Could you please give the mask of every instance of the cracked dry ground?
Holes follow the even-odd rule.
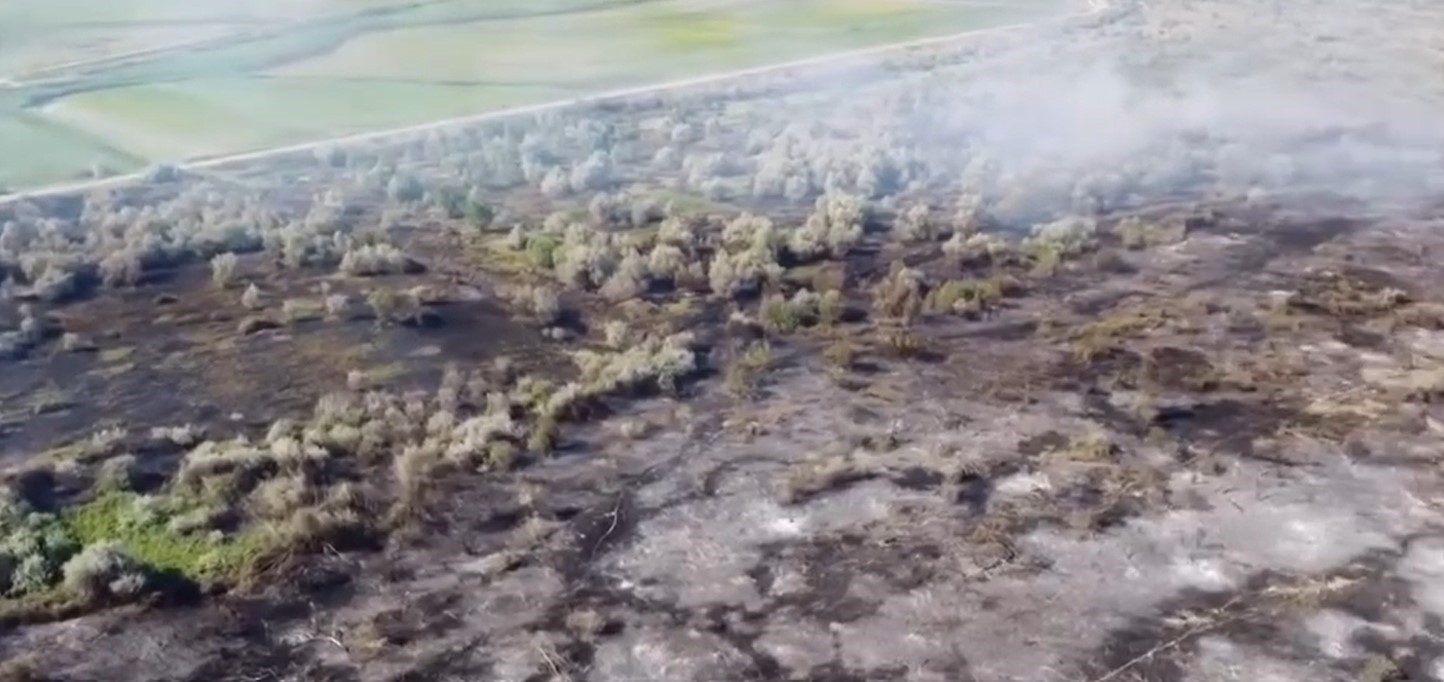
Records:
[[[8,655],[26,654],[57,679],[733,681],[737,680],[1373,680],[1444,680],[1444,545],[1437,396],[1444,395],[1444,307],[1434,303],[1444,272],[1430,253],[1444,246],[1438,220],[1361,215],[1356,209],[1313,202],[1315,213],[1235,205],[1216,206],[1180,243],[1069,271],[988,318],[930,327],[931,360],[898,361],[879,351],[844,373],[820,359],[821,331],[779,344],[777,363],[754,399],[738,400],[709,379],[683,400],[655,399],[589,427],[566,455],[515,474],[455,477],[439,482],[427,522],[376,555],[320,557],[292,584],[187,609],[114,611],[18,631],[3,642]],[[619,422],[641,420],[651,429],[618,437]]]

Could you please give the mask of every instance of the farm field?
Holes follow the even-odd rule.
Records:
[[[42,120],[51,135],[67,136],[65,161],[0,170],[0,183],[15,188],[88,177],[95,162],[113,172],[134,170],[146,164],[236,153],[366,131],[404,126],[678,78],[763,65],[833,52],[1017,23],[1078,7],[1069,0],[1030,0],[1008,3],[945,3],[926,0],[861,1],[777,0],[741,3],[692,0],[557,0],[530,2],[340,0],[294,5],[266,3],[221,12],[158,0],[107,5],[81,22],[53,7],[24,2],[0,12],[0,121],[22,113],[33,123],[0,124],[0,131],[19,131]],[[0,158],[18,159],[28,142],[23,132],[0,135]],[[148,54],[127,52],[160,46]]]
[[[262,0],[240,4],[192,3],[169,0],[124,0],[120,2],[17,0],[0,5],[0,75],[21,76],[74,63],[107,58],[126,53],[194,43],[287,22],[336,16],[391,6],[413,4],[402,0],[309,0],[305,2]]]
[[[887,2],[792,0],[746,4],[735,8],[695,9],[695,3],[671,3],[613,11],[471,26],[434,26],[373,33],[353,40],[331,53],[271,71],[277,75],[413,78],[475,82],[560,82],[582,87],[631,85],[646,79],[674,78],[712,70],[734,69],[796,59],[824,52],[1009,23],[1032,16],[1033,9],[944,6],[907,0]]]
[[[156,160],[201,157],[348,134],[412,122],[460,116],[475,112],[533,103],[566,96],[568,91],[548,86],[504,85],[488,87],[396,81],[294,79],[208,79],[179,84],[157,84],[96,92],[64,100],[46,109],[48,118],[81,130],[91,131],[138,158]]]
[[[0,186],[7,187],[19,186],[36,177],[71,177],[80,172],[92,172],[97,165],[115,171],[139,167],[144,161],[108,147],[94,138],[37,116],[24,114],[0,117],[0,138],[6,141],[3,145],[3,155],[11,161],[0,165]]]

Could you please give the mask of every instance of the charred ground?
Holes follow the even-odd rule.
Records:
[[[1444,392],[1441,147],[1428,128],[1348,110],[1285,126],[1227,112],[1196,118],[1163,88],[1234,87],[1218,49],[1246,25],[1231,2],[1127,5],[1026,32],[662,97],[614,102],[200,176],[160,167],[145,184],[82,196],[13,201],[0,208],[3,436],[7,492],[0,516],[5,672],[16,679],[333,680],[1440,680],[1444,613],[1437,400]],[[1331,35],[1338,12],[1293,8],[1272,19],[1291,30],[1250,54],[1270,66],[1307,53],[1329,65],[1277,82],[1276,103],[1352,80],[1398,54],[1369,56]],[[1014,84],[1058,62],[1077,65],[1034,86],[1085,83],[1105,105],[1065,105]],[[1378,92],[1418,107],[1437,104],[1435,91],[1400,94],[1381,76]],[[1379,2],[1372,26],[1432,11]]]

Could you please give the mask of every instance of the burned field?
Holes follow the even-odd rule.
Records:
[[[1434,680],[1444,673],[1438,397],[1444,395],[1441,140],[1341,114],[1289,135],[1244,115],[1180,122],[1121,103],[1055,117],[1017,89],[1042,62],[1078,64],[1046,85],[1150,93],[1149,85],[1099,76],[1089,54],[1174,55],[1181,44],[1204,52],[1231,19],[1228,3],[1149,3],[946,47],[655,97],[582,106],[395,142],[330,149],[202,175],[159,167],[145,183],[90,194],[15,200],[1,206],[0,439],[6,489],[0,505],[0,651],[8,680]],[[1087,117],[1121,120],[1132,134],[1073,137]],[[1169,59],[1119,62],[1119,72],[1167,80]],[[1339,70],[1372,65],[1333,41],[1315,41]]]

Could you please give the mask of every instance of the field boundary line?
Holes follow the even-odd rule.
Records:
[[[207,170],[332,147],[339,147],[470,126],[482,123],[565,109],[581,105],[608,103],[699,86],[712,85],[790,70],[844,63],[850,60],[937,46],[968,39],[1021,30],[1051,23],[1062,23],[1101,13],[1113,4],[1107,0],[1087,0],[1088,10],[1023,22],[829,53],[785,62],[622,88],[570,98],[454,117],[408,126],[372,131],[209,158],[197,158],[170,164],[183,171]],[[121,186],[142,180],[146,173],[141,171],[97,179],[53,184],[30,189],[16,188],[12,194],[0,195],[0,205],[25,200]]]

